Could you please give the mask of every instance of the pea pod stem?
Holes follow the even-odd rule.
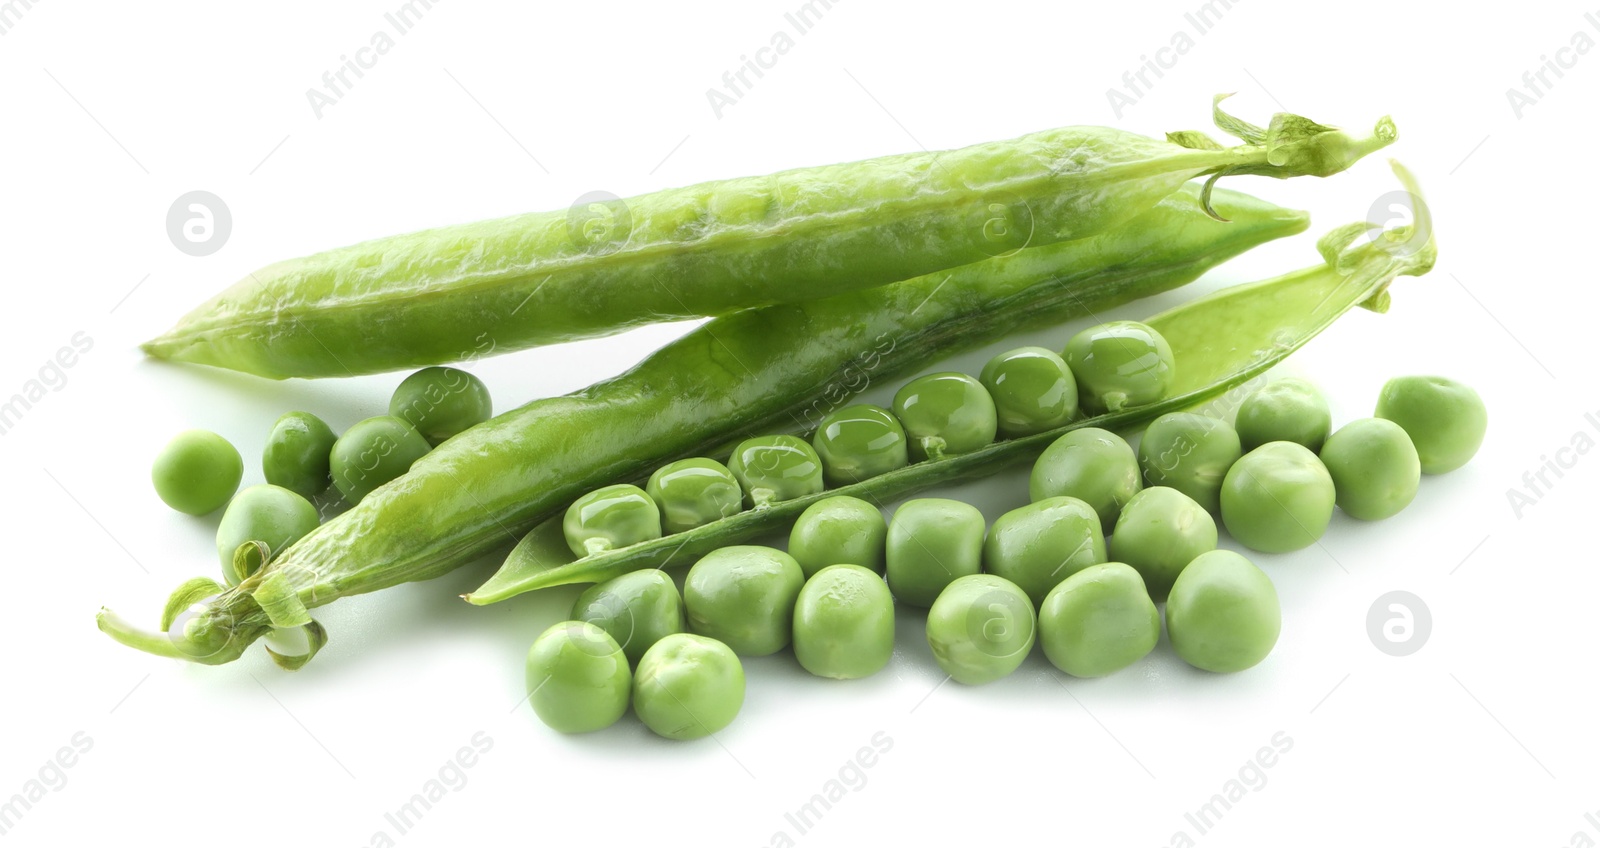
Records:
[[[630,371],[570,395],[537,400],[465,431],[432,451],[398,479],[375,490],[354,507],[320,526],[234,587],[214,593],[181,586],[180,608],[201,607],[181,635],[183,658],[207,662],[227,661],[216,645],[239,649],[278,625],[304,621],[304,612],[344,597],[441,575],[513,543],[587,492],[620,480],[640,480],[671,459],[705,455],[735,437],[811,425],[866,386],[1011,333],[1079,317],[1185,284],[1217,264],[1260,244],[1305,230],[1308,216],[1221,188],[1211,202],[1235,222],[1219,224],[1201,210],[1197,185],[1176,192],[1122,229],[1093,238],[1035,248],[899,283],[821,300],[748,310],[711,321],[654,353]],[[167,624],[152,635],[108,614],[100,620],[108,635],[134,647],[172,656]]]
[[[1223,175],[1330,176],[1396,139],[1393,123],[1383,118],[1369,135],[1354,134],[1281,113],[1264,129],[1224,114],[1217,99],[1215,124],[1244,142],[1227,148],[1197,132],[1173,133],[1164,141],[1104,127],[1065,127],[951,151],[916,153],[665,190],[624,200],[607,196],[560,210],[409,233],[285,261],[254,271],[142,346],[151,357],[234,369],[271,378],[346,376],[453,362],[540,345],[602,335],[657,321],[724,315],[743,309],[818,299],[879,286],[1033,247],[1090,237],[1120,227],[1193,179],[1209,176],[1200,203],[1215,218],[1210,187]]]
[[[688,565],[711,551],[783,530],[815,501],[844,494],[880,504],[932,487],[981,476],[1033,460],[1065,432],[1084,427],[1124,429],[1210,401],[1258,376],[1315,337],[1354,306],[1382,312],[1388,308],[1387,288],[1398,275],[1422,275],[1434,266],[1436,251],[1424,204],[1417,202],[1414,224],[1387,231],[1366,244],[1353,243],[1374,225],[1364,224],[1337,228],[1319,243],[1323,263],[1271,279],[1227,288],[1154,316],[1146,322],[1166,337],[1179,363],[1172,392],[1165,400],[1076,421],[1051,431],[996,443],[973,453],[924,461],[865,481],[739,513],[695,529],[576,560],[551,540],[548,525],[537,528],[514,549],[500,570],[464,600],[481,605],[495,603],[529,591],[566,584],[600,582],[634,570]],[[1421,198],[1414,179],[1399,163],[1393,163],[1397,175],[1415,198]]]

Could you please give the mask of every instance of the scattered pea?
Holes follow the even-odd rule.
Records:
[[[1203,670],[1223,673],[1244,670],[1261,662],[1276,644],[1282,624],[1278,595],[1269,577],[1246,558],[1230,550],[1216,550],[1203,554],[1185,568],[1176,581],[1166,604],[1167,631],[1174,649],[1185,662]]]
[[[1314,453],[1320,450],[1331,431],[1332,417],[1327,401],[1316,387],[1307,381],[1296,378],[1282,378],[1274,381],[1252,393],[1241,404],[1237,412],[1235,425],[1243,450],[1248,452],[1270,442],[1282,441],[1300,444]]]
[[[529,700],[535,712],[546,725],[562,733],[582,733],[602,729],[615,723],[628,709],[631,681],[627,659],[612,637],[596,625],[579,621],[565,621],[553,625],[535,640],[527,655],[526,670]]]
[[[1169,413],[1158,418],[1147,427],[1140,441],[1138,457],[1145,484],[1150,487],[1165,486],[1181,491],[1214,515],[1220,510],[1220,492],[1226,472],[1243,454],[1238,433],[1225,421],[1195,413]]]
[[[351,505],[357,504],[375,489],[405,474],[414,462],[426,455],[431,448],[427,441],[412,427],[401,419],[386,415],[366,419],[353,426],[336,441],[330,455],[330,468],[335,486]]]
[[[684,603],[690,632],[717,639],[742,656],[764,656],[777,652],[790,644],[796,600],[806,579],[797,562],[786,553],[771,548],[745,545],[725,547],[704,556],[689,569],[684,588]]]
[[[983,564],[986,571],[1009,580],[1023,590],[1037,608],[1051,590],[1064,579],[1090,566],[1107,561],[1107,551],[1099,517],[1087,503],[1074,497],[1051,497],[1007,512],[995,521],[984,543]]]
[[[263,451],[262,466],[266,482],[288,489],[309,501],[322,493],[331,485],[330,454],[338,438],[323,420],[308,412],[292,411],[278,418],[269,434]]]
[[[154,461],[151,474],[152,483],[160,499],[174,510],[196,516],[210,513],[223,506],[234,494],[242,478],[243,464],[238,451],[222,436],[206,430],[188,430],[178,434],[163,448]]]
[[[1441,474],[1463,466],[1476,454],[1485,436],[1487,425],[1487,412],[1481,397],[1470,387],[1449,378],[1429,376],[1393,377],[1381,390],[1375,413],[1377,417],[1393,421],[1407,432],[1417,452],[1422,473]]]
[[[1110,533],[1124,504],[1141,490],[1142,481],[1138,460],[1131,447],[1119,435],[1100,428],[1079,428],[1067,432],[1046,448],[1035,463],[1029,481],[1030,499],[1036,501],[1051,497],[1070,496],[1088,503],[1099,515],[1104,533]]]
[[[712,638],[685,633],[665,636],[649,649],[640,660],[633,682],[633,707],[640,720],[658,735],[677,741],[702,738],[724,729],[735,719],[745,700],[745,675],[738,656],[726,645]]]
[[[850,564],[861,566],[880,574],[884,574],[887,524],[880,509],[867,501],[848,496],[835,496],[821,499],[807,508],[796,520],[789,537],[788,552],[797,560],[808,579],[829,565]]]
[[[228,505],[219,524],[216,536],[216,547],[225,581],[230,586],[236,585],[251,574],[238,572],[235,556],[239,548],[247,542],[257,541],[266,545],[270,556],[274,556],[318,527],[320,519],[317,509],[303,497],[283,487],[268,484],[248,487],[239,492]]]
[[[1137,571],[1152,598],[1159,601],[1166,598],[1172,584],[1184,567],[1199,555],[1217,547],[1218,532],[1214,518],[1195,501],[1176,489],[1162,486],[1144,489],[1125,505],[1108,544],[1110,557],[1115,561],[1125,563]]]
[[[1138,572],[1127,564],[1112,562],[1091,566],[1072,575],[1049,591],[1040,609],[1038,626],[1041,645],[1048,660],[1066,674],[1086,678],[1106,676],[1137,662],[1152,651],[1160,638],[1161,618]]]
[[[412,425],[433,447],[451,437],[490,418],[492,413],[492,402],[487,388],[477,376],[456,368],[435,366],[422,369],[410,375],[399,384],[390,400],[389,414]]]
[[[1248,453],[1231,468],[1225,479],[1221,495],[1221,512],[1224,524],[1231,535],[1242,544],[1256,551],[1278,553],[1301,549],[1318,541],[1330,523],[1335,502],[1335,488],[1329,473],[1315,454],[1298,443],[1280,441],[1268,443]]]
[[[893,598],[881,575],[856,565],[841,564],[825,567],[807,580],[797,599],[794,616],[793,644],[796,657],[802,667],[816,676],[840,679],[852,679],[870,676],[886,666],[893,654],[895,629]]]
[[[912,606],[929,607],[951,582],[963,576],[977,574],[981,568],[986,523],[982,514],[974,507],[961,501],[933,498],[907,500],[896,510],[888,525],[886,544],[886,573],[889,588],[897,600]]]
[[[1027,656],[1037,636],[1034,605],[1023,591],[1009,580],[991,574],[972,574],[955,579],[940,593],[927,614],[926,635],[935,660],[950,678],[967,685],[977,685],[997,680],[1013,672]]]
[[[1362,520],[1380,520],[1397,514],[1413,500],[1419,488],[1421,468],[1418,454],[1405,430],[1392,421],[1381,418],[1369,418],[1350,422],[1334,433],[1323,446],[1320,457],[1334,484],[1337,505],[1347,514]]]
[[[685,630],[683,604],[677,587],[670,576],[659,568],[627,573],[590,587],[580,594],[574,604],[570,618],[597,625],[615,640],[631,664],[637,664],[647,649],[662,638]]]

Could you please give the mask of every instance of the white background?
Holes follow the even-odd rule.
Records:
[[[364,846],[381,833],[401,844],[768,844],[778,835],[813,844],[952,843],[1026,833],[1053,844],[1347,844],[1355,841],[1551,845],[1600,836],[1600,783],[1594,776],[1594,528],[1600,458],[1561,452],[1572,467],[1535,497],[1522,478],[1577,439],[1600,439],[1594,360],[1597,52],[1558,54],[1572,66],[1518,117],[1505,94],[1580,33],[1600,41],[1582,3],[1523,3],[1486,15],[1460,8],[1446,16],[1397,3],[1237,4],[1201,36],[1183,16],[1201,3],[970,5],[837,3],[739,102],[716,117],[705,93],[782,29],[799,0],[689,4],[439,3],[319,119],[305,93],[381,29],[398,0],[333,4],[35,2],[0,35],[6,122],[0,141],[1,397],[22,389],[76,332],[94,346],[0,441],[5,507],[1,800],[22,789],[80,731],[93,745],[3,837],[18,844],[82,844],[118,838]],[[264,263],[374,236],[567,204],[592,189],[626,195],[708,179],[999,139],[1063,123],[1112,124],[1147,133],[1207,127],[1212,93],[1237,90],[1234,111],[1260,122],[1279,107],[1356,129],[1392,113],[1401,132],[1390,152],[1417,171],[1435,213],[1441,260],[1433,275],[1396,283],[1391,314],[1353,313],[1287,364],[1327,390],[1338,422],[1369,414],[1380,384],[1395,373],[1446,373],[1477,386],[1492,410],[1489,440],[1471,466],[1425,483],[1412,508],[1378,525],[1337,518],[1320,548],[1256,559],[1275,579],[1286,614],[1281,644],[1261,667],[1224,677],[1185,668],[1164,641],[1147,660],[1105,681],[1063,680],[1036,651],[1015,676],[982,688],[941,685],[915,614],[902,615],[897,657],[883,674],[850,684],[810,679],[787,654],[749,662],[746,709],[715,741],[673,745],[632,719],[580,739],[548,732],[523,705],[522,655],[536,633],[563,615],[575,592],[553,591],[481,610],[457,601],[494,563],[319,610],[332,642],[303,672],[281,673],[257,650],[231,667],[191,667],[115,646],[92,626],[100,604],[152,625],[168,592],[184,578],[214,571],[214,522],[168,511],[147,484],[151,456],[179,428],[210,427],[240,446],[253,484],[265,429],[285,409],[313,409],[339,429],[382,410],[398,375],[285,384],[143,360],[134,348],[212,292]],[[1233,181],[1232,186],[1315,212],[1311,233],[1264,247],[1186,289],[1117,312],[1137,318],[1210,288],[1312,264],[1317,234],[1360,217],[1396,183],[1379,155],[1335,180]],[[686,328],[679,324],[479,363],[500,409],[609,377]],[[1416,593],[1432,611],[1432,636],[1417,654],[1395,659],[1374,648],[1365,620],[1375,598],[1397,588]],[[201,259],[177,251],[164,228],[174,198],[199,188],[224,198],[234,223],[224,248]],[[408,834],[385,821],[481,731],[493,745]],[[880,732],[893,745],[804,836],[787,819]],[[1187,820],[1281,731],[1293,745],[1206,834]],[[1195,46],[1118,117],[1105,93],[1182,30]],[[991,519],[1026,500],[1025,478],[1015,473],[958,489]],[[996,344],[947,363],[974,372],[991,353],[1024,342],[1061,346],[1074,326]],[[1513,488],[1538,499],[1518,514],[1507,500]]]

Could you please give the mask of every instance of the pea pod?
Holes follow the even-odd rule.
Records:
[[[951,151],[923,152],[695,185],[620,200],[603,198],[562,211],[530,214],[379,239],[261,268],[185,316],[173,329],[142,346],[150,356],[235,369],[273,378],[341,376],[441,364],[539,345],[602,335],[657,321],[728,314],[739,309],[816,299],[882,285],[1004,254],[1105,232],[1143,213],[1191,179],[1208,175],[1329,176],[1394,140],[1397,131],[1387,117],[1365,138],[1280,112],[1265,129],[1237,120],[1214,106],[1216,125],[1246,142],[1226,149],[1198,132],[1174,133],[1163,141],[1105,127],[1067,127]]]
[[[1431,269],[1437,256],[1425,207],[1419,201],[1414,224],[1386,231],[1370,242],[1354,243],[1376,225],[1363,223],[1338,228],[1318,242],[1323,263],[1275,278],[1228,288],[1157,315],[1147,322],[1167,339],[1181,365],[1169,395],[1161,401],[1080,420],[1046,432],[997,443],[968,454],[922,462],[865,481],[730,516],[688,532],[575,560],[558,539],[552,544],[550,525],[538,526],[514,549],[500,570],[465,599],[476,604],[494,603],[539,588],[604,580],[636,569],[687,565],[711,550],[782,530],[817,499],[844,495],[880,504],[935,486],[986,475],[1035,459],[1066,432],[1086,427],[1124,430],[1163,415],[1205,403],[1248,383],[1316,336],[1354,306],[1382,313],[1389,307],[1388,285],[1399,275],[1421,275]],[[1396,162],[1395,170],[1414,197],[1421,197],[1412,177]]]
[[[891,378],[935,358],[1032,326],[1051,324],[1182,285],[1218,263],[1259,244],[1304,230],[1307,217],[1240,194],[1219,190],[1211,203],[1234,223],[1211,221],[1198,202],[1200,188],[1191,186],[1166,199],[1125,228],[1099,237],[1036,248],[926,277],[819,301],[769,307],[715,319],[656,352],[629,372],[564,397],[536,401],[460,433],[417,461],[410,470],[275,556],[271,564],[206,603],[175,633],[146,631],[105,610],[99,626],[115,639],[152,653],[214,664],[233,660],[270,625],[294,626],[310,619],[305,610],[343,597],[437,576],[518,540],[542,520],[560,513],[578,497],[608,483],[643,480],[657,467],[679,457],[701,455],[739,436],[814,423],[870,381]]]

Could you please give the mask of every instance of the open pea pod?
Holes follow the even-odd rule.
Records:
[[[1278,277],[1223,289],[1150,318],[1147,322],[1167,338],[1178,364],[1171,395],[1159,402],[1073,422],[1055,430],[997,443],[970,454],[919,463],[854,484],[748,511],[681,533],[576,559],[565,543],[559,517],[538,525],[515,547],[500,570],[465,600],[480,605],[498,602],[522,593],[558,585],[600,582],[634,570],[689,565],[712,550],[783,530],[811,504],[824,497],[849,494],[878,504],[935,486],[987,475],[1034,459],[1065,432],[1082,427],[1124,429],[1143,424],[1163,414],[1204,404],[1245,384],[1296,351],[1355,306],[1382,313],[1389,307],[1388,287],[1397,276],[1425,274],[1437,259],[1430,220],[1413,177],[1395,162],[1396,173],[1413,197],[1414,222],[1362,239],[1379,225],[1362,222],[1339,227],[1317,244],[1324,262]]]

